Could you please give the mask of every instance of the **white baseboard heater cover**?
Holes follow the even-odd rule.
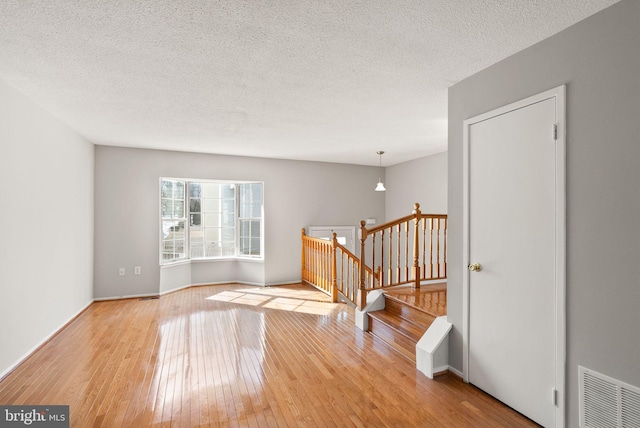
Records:
[[[640,388],[633,386],[583,367],[579,366],[579,407],[580,427],[587,428],[635,428],[640,427]]]

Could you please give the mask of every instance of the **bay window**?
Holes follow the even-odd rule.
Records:
[[[245,257],[262,258],[263,202],[263,184],[258,182],[235,182],[202,180],[196,181],[161,178],[161,218],[162,228],[161,251],[161,263],[165,264],[182,260]]]

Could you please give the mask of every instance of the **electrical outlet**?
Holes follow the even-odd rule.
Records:
[[[120,276],[124,276],[125,274],[125,269],[126,268],[123,267],[119,268],[119,274]]]
[[[135,266],[134,269],[134,275],[140,275],[141,273],[141,267],[139,266]]]

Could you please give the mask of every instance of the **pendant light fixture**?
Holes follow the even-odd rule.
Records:
[[[382,155],[386,152],[382,151],[378,151],[377,154],[378,154],[380,158],[379,167],[380,165],[379,181],[376,186],[375,191],[377,191],[381,192],[386,191],[386,190],[382,181],[381,176],[382,172],[381,159]]]

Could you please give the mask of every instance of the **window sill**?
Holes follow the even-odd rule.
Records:
[[[238,261],[242,262],[257,263],[264,264],[264,258],[237,257],[220,257],[218,258],[212,258],[190,259],[182,260],[174,262],[161,264],[159,268],[167,268],[179,266],[187,264],[196,263],[208,263]]]

